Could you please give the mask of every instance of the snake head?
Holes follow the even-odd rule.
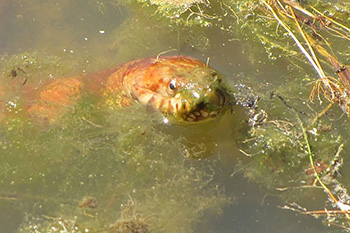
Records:
[[[170,81],[169,88],[170,89],[175,86],[173,97],[168,98],[172,104],[172,106],[162,109],[162,112],[167,113],[177,119],[181,119],[187,122],[195,122],[210,119],[218,115],[223,110],[226,100],[226,92],[223,86],[221,85],[222,79],[215,70],[205,67],[197,67],[182,73],[175,73],[175,77]]]
[[[176,122],[197,122],[211,119],[217,116],[224,108],[228,94],[222,78],[215,70],[198,60],[188,57],[166,57],[155,59],[152,63],[143,73],[143,78],[137,82],[136,87],[132,90],[133,98],[151,108],[158,110],[166,116]]]

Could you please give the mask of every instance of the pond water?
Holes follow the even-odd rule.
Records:
[[[1,58],[0,89],[1,120],[0,133],[0,232],[209,232],[309,232],[342,232],[341,228],[324,224],[319,219],[281,208],[294,202],[310,210],[324,210],[328,196],[319,188],[299,188],[311,182],[305,174],[309,164],[300,127],[292,128],[299,123],[289,105],[303,113],[301,120],[308,123],[311,115],[325,107],[314,104],[309,108],[308,96],[312,87],[312,74],[307,64],[291,64],[287,58],[275,51],[266,51],[242,24],[233,25],[242,30],[225,30],[230,27],[224,19],[221,27],[214,25],[209,27],[197,25],[170,24],[167,19],[157,16],[157,8],[136,2],[83,0],[40,1],[0,0],[0,54]],[[281,128],[266,128],[253,134],[248,124],[249,110],[237,106],[211,122],[195,125],[163,125],[161,116],[138,106],[115,110],[95,108],[96,100],[85,96],[52,126],[31,121],[22,108],[30,101],[22,94],[28,86],[40,88],[46,81],[101,70],[135,59],[164,54],[189,55],[209,63],[226,77],[234,92],[241,88],[242,95],[260,96],[259,109],[266,111],[274,125],[280,124]],[[345,155],[349,148],[346,139],[349,135],[348,120],[335,105],[318,126],[320,136],[309,136],[313,149],[322,161],[330,161],[344,142],[344,168],[350,164]],[[341,170],[341,181],[345,187],[350,184],[349,171]],[[220,9],[225,1],[212,4],[213,9]],[[324,136],[319,128],[332,127]],[[292,187],[283,191],[275,188]]]

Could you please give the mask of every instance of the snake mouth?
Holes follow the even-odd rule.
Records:
[[[183,115],[183,119],[186,121],[191,122],[196,122],[205,120],[216,117],[222,110],[225,104],[225,96],[220,94],[221,95],[217,95],[217,97],[215,101],[209,102],[203,102],[205,101],[200,102],[195,106],[193,110],[192,110],[186,114]]]

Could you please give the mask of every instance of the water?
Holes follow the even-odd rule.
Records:
[[[246,113],[238,107],[210,124],[190,126],[162,125],[160,116],[137,106],[116,111],[93,108],[96,100],[86,97],[54,126],[38,125],[26,120],[26,115],[20,108],[31,100],[23,99],[22,89],[29,85],[40,87],[47,80],[99,70],[138,58],[156,56],[161,53],[190,55],[208,62],[226,76],[231,86],[239,82],[251,87],[253,92],[261,96],[260,109],[266,109],[274,122],[290,121],[296,124],[295,114],[277,96],[278,94],[300,111],[312,112],[306,103],[310,89],[306,64],[299,70],[284,58],[276,59],[278,52],[269,57],[255,38],[243,38],[244,33],[227,32],[217,27],[205,27],[177,25],[169,25],[166,21],[150,15],[154,8],[141,7],[136,3],[126,3],[103,1],[18,1],[1,0],[0,5],[0,51],[2,58],[1,91],[11,113],[3,122],[0,133],[0,232],[88,232],[133,232],[184,232],[282,232],[338,232],[340,228],[326,226],[318,219],[279,208],[294,201],[310,210],[323,210],[327,197],[321,189],[294,189],[282,192],[275,187],[293,187],[307,184],[309,178],[303,172],[309,165],[299,128],[287,128],[285,132],[271,128],[261,130],[261,137],[251,137],[246,121]],[[339,145],[348,137],[346,116],[332,123],[342,112],[335,106],[321,125],[332,124],[331,133],[318,137],[309,136],[317,156],[325,160],[334,155]],[[342,171],[344,185],[348,184],[347,171]],[[312,105],[312,109],[322,109],[317,105]],[[219,4],[214,4],[212,8],[219,8]],[[307,77],[301,82],[299,76]],[[300,116],[307,122],[308,117]],[[345,157],[344,166],[348,163]]]

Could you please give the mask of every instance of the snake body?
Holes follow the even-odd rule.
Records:
[[[74,104],[81,95],[81,91],[85,90],[100,96],[103,103],[111,107],[120,106],[124,107],[137,103],[158,111],[177,122],[196,122],[214,118],[223,110],[226,100],[226,92],[225,88],[222,84],[222,79],[215,70],[202,62],[192,57],[180,56],[167,56],[156,58],[148,58],[129,62],[121,65],[117,68],[101,71],[93,74],[56,79],[38,89],[34,95],[33,100],[27,107],[27,112],[30,118],[43,119],[52,123],[65,113],[68,107]]]

